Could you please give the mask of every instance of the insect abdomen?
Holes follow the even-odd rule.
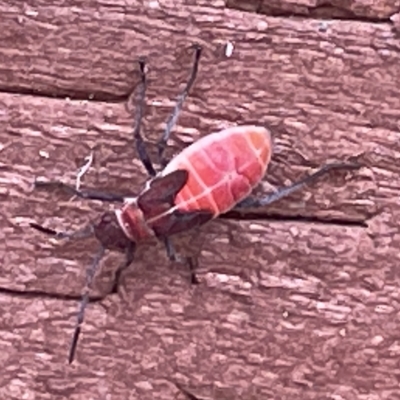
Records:
[[[263,127],[249,126],[241,126],[227,129],[204,137],[185,149],[170,162],[162,173],[165,174],[176,169],[186,169],[189,173],[189,178],[187,183],[175,198],[175,203],[178,208],[184,210],[208,209],[216,216],[227,211],[250,194],[252,190],[260,181],[265,173],[272,154],[272,145],[269,131]]]

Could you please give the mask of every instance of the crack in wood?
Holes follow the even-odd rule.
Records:
[[[15,87],[0,87],[0,94],[12,94],[32,96],[32,97],[42,99],[59,99],[63,100],[68,99],[75,101],[89,101],[95,103],[103,103],[116,104],[123,103],[127,100],[129,93],[121,95],[116,95],[105,92],[97,91],[96,92],[80,91],[75,89],[71,90],[56,89],[52,88],[50,92],[36,90],[31,88]]]
[[[81,295],[74,295],[55,293],[51,293],[39,290],[26,291],[14,289],[4,288],[6,287],[0,287],[0,293],[12,297],[22,298],[29,299],[36,299],[40,298],[45,299],[50,299],[70,301],[81,301]],[[96,303],[104,300],[105,296],[92,296],[89,301],[91,303]]]
[[[368,228],[367,221],[376,216],[376,214],[372,214],[372,215],[363,220],[351,219],[342,219],[328,218],[324,219],[320,217],[293,216],[287,216],[276,214],[262,214],[259,212],[246,212],[246,214],[241,213],[236,211],[231,211],[222,215],[218,218],[241,221],[247,221],[251,220],[258,221],[285,222],[291,222],[310,223],[322,225],[333,225],[347,227],[351,227]]]
[[[248,1],[240,0],[226,0],[226,8],[238,10],[263,15],[277,17],[300,17],[304,19],[323,20],[333,19],[375,23],[387,23],[392,24],[391,15],[385,13],[381,16],[368,16],[367,12],[373,15],[374,11],[368,10],[364,11],[368,5],[362,3],[362,1],[350,1],[347,7],[333,4],[328,0],[315,5],[311,4],[309,5],[286,1],[276,2],[257,0]],[[352,7],[359,12],[353,11]]]

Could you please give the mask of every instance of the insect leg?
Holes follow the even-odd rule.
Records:
[[[141,80],[137,90],[137,104],[134,123],[134,137],[138,154],[146,170],[151,177],[155,176],[156,172],[147,153],[143,139],[140,133],[141,122],[143,115],[144,104],[146,88],[145,60],[139,60],[139,64]],[[165,166],[166,162],[163,158],[164,151],[173,126],[175,124],[184,101],[193,85],[196,78],[201,51],[201,47],[196,45],[194,62],[189,79],[182,93],[178,96],[177,103],[167,123],[166,129],[162,137],[157,145],[159,162],[161,167]],[[169,259],[175,261],[176,259],[176,254],[172,244],[168,238],[163,239]],[[191,281],[195,281],[193,277]]]
[[[93,228],[91,224],[87,225],[83,228],[76,231],[70,232],[68,232],[56,231],[50,228],[43,227],[43,226],[36,223],[29,223],[30,227],[48,235],[51,235],[56,237],[60,239],[68,238],[69,239],[84,239],[89,237],[93,235]]]
[[[195,264],[192,258],[190,257],[186,257],[182,258],[176,251],[170,239],[168,238],[163,238],[163,240],[167,253],[167,255],[170,261],[174,262],[178,262],[182,264],[187,265],[190,273],[190,283],[194,285],[199,283],[195,273]]]
[[[115,273],[114,280],[111,291],[111,293],[117,293],[121,275],[122,272],[131,265],[134,260],[134,256],[136,245],[132,241],[126,249],[125,256],[125,260],[123,264],[119,266]]]
[[[40,188],[61,189],[66,192],[84,199],[97,200],[105,201],[110,202],[124,202],[124,196],[119,194],[115,194],[97,191],[92,191],[88,190],[82,191],[78,190],[72,186],[71,186],[60,181],[51,181],[45,182],[39,181],[35,181],[35,188]]]
[[[333,163],[325,165],[312,174],[286,187],[280,188],[276,192],[267,194],[263,197],[259,198],[248,197],[241,202],[236,205],[234,209],[237,210],[245,208],[253,208],[266,206],[283,198],[286,197],[294,192],[303,188],[304,186],[313,182],[320,177],[333,170],[345,169],[350,170],[358,169],[362,166],[357,163]]]
[[[157,144],[158,156],[158,161],[161,167],[164,168],[168,162],[164,157],[164,152],[167,146],[168,139],[171,135],[172,128],[173,128],[177,121],[184,102],[196,79],[199,67],[199,63],[202,49],[200,45],[195,45],[194,59],[192,69],[188,80],[183,90],[179,95],[176,102],[175,107],[168,119],[165,130],[161,138]],[[177,259],[177,255],[173,246],[169,239],[165,237],[164,241],[165,247],[167,251],[168,257],[171,261],[175,261]],[[190,269],[191,283],[194,284],[199,283],[193,271],[192,264],[188,263]]]
[[[136,104],[134,120],[133,127],[133,133],[136,149],[140,159],[148,174],[152,177],[156,175],[155,169],[147,152],[145,144],[143,138],[141,134],[141,124],[143,116],[146,90],[147,85],[146,80],[146,75],[145,68],[146,64],[144,59],[140,59],[139,62],[140,78],[140,82],[137,88],[137,90],[132,93],[128,100],[128,105],[132,102],[132,98],[136,96]]]
[[[74,357],[79,337],[81,330],[81,326],[84,319],[84,315],[86,307],[89,302],[89,291],[91,287],[94,277],[98,269],[100,262],[103,257],[105,252],[105,248],[101,245],[90,267],[87,269],[86,284],[77,316],[77,323],[74,332],[69,352],[68,360],[70,364],[73,362]]]
[[[196,285],[200,283],[197,277],[195,272],[197,263],[195,263],[194,258],[190,257],[186,257],[186,262],[188,266],[190,271],[191,283],[192,285]]]
[[[165,149],[173,127],[176,123],[183,104],[189,92],[195,81],[197,75],[199,63],[200,58],[202,49],[200,45],[195,45],[195,49],[194,60],[190,76],[188,81],[185,87],[180,95],[178,96],[176,105],[167,122],[165,130],[161,138],[157,144],[158,152],[158,159],[161,166],[165,167],[167,163],[163,156]]]
[[[202,399],[196,396],[187,390],[181,385],[178,383],[174,381],[171,381],[181,393],[183,393],[188,400],[202,400]]]
[[[143,116],[146,88],[147,87],[146,80],[145,61],[143,59],[139,60],[140,78],[140,83],[137,90],[136,111],[134,121],[134,128],[133,132],[136,148],[140,159],[148,174],[152,177],[156,176],[156,171],[147,152],[143,138],[140,131],[141,129],[141,124]],[[117,270],[112,290],[112,293],[116,292],[120,275],[125,266],[121,269]],[[168,255],[173,247],[168,238],[166,237],[164,241]],[[132,259],[129,265],[133,260],[133,253],[132,255]],[[129,260],[127,255],[127,262]]]
[[[176,252],[176,251],[170,239],[165,237],[163,240],[169,260],[174,262],[175,261],[180,261],[180,258]]]

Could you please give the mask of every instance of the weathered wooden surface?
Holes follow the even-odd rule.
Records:
[[[0,2],[0,120],[2,127],[0,134],[1,258],[0,289],[1,309],[0,346],[3,369],[0,378],[0,397],[12,399],[172,399],[179,392],[169,380],[175,380],[205,399],[393,399],[399,396],[398,382],[399,244],[399,111],[400,42],[389,25],[335,21],[321,29],[321,21],[275,18],[225,9],[223,2],[187,2],[71,2],[67,5],[49,1]],[[150,80],[144,133],[152,144],[158,139],[178,91],[178,83],[186,80],[191,62],[190,45],[195,40],[205,47],[198,80],[171,140],[175,152],[183,145],[176,138],[188,142],[226,125],[248,123],[267,124],[272,127],[278,152],[269,170],[272,184],[288,183],[323,162],[359,155],[366,166],[356,173],[334,174],[315,186],[262,212],[262,216],[292,217],[291,221],[216,221],[203,228],[190,245],[199,252],[199,286],[190,288],[181,267],[168,263],[162,246],[140,248],[135,265],[125,273],[121,293],[89,306],[75,365],[65,364],[78,302],[62,298],[80,295],[84,282],[85,269],[96,247],[95,242],[57,243],[24,227],[32,219],[56,228],[77,228],[108,206],[74,200],[58,193],[32,192],[32,181],[37,175],[74,182],[76,170],[93,148],[96,160],[84,179],[85,186],[136,192],[147,179],[132,147],[130,128],[132,121],[122,101],[137,83],[135,59],[140,55],[148,56]],[[121,259],[121,255],[109,254],[93,294],[107,292],[111,270]],[[232,58],[225,57],[225,43],[235,43]],[[81,99],[94,98],[99,102],[51,98],[66,95]]]

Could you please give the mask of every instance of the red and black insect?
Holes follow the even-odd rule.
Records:
[[[259,198],[249,196],[254,187],[258,185],[265,174],[273,152],[270,131],[263,126],[236,126],[204,137],[186,148],[169,162],[164,159],[164,152],[173,127],[176,122],[184,101],[196,79],[202,47],[196,46],[193,65],[189,79],[167,123],[165,131],[158,144],[158,160],[163,170],[157,173],[148,155],[140,130],[144,107],[146,84],[145,61],[139,60],[141,80],[137,88],[137,104],[135,114],[133,135],[138,155],[151,178],[144,189],[135,197],[127,198],[121,195],[88,191],[80,191],[61,182],[36,183],[38,187],[59,187],[82,198],[123,203],[122,207],[114,211],[105,212],[99,220],[74,233],[57,232],[32,222],[32,227],[44,233],[55,235],[60,238],[84,238],[94,234],[100,243],[100,247],[92,264],[87,271],[87,283],[78,314],[77,323],[69,354],[69,363],[73,361],[85,309],[89,299],[89,288],[106,249],[125,252],[126,256],[125,261],[117,271],[112,291],[116,291],[121,272],[133,262],[136,245],[156,236],[165,243],[169,259],[176,260],[177,256],[169,239],[173,235],[202,225],[227,211],[266,206],[302,188],[322,175],[334,169],[351,169],[360,168],[356,163],[334,163],[325,165],[314,173],[293,184]],[[191,280],[195,283],[194,273]]]

